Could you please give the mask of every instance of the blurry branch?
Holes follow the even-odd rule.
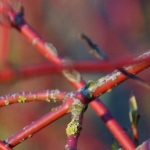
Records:
[[[97,58],[101,60],[105,60],[108,61],[109,59],[108,58],[103,51],[99,48],[97,44],[94,44],[92,40],[86,35],[83,33],[81,33],[80,36],[80,38],[85,40],[88,44],[91,49],[90,48],[89,53],[93,55]]]
[[[121,67],[130,65],[134,65],[138,63],[150,62],[150,58],[148,55],[147,57],[139,59],[134,59],[133,61],[133,57],[129,58],[130,57],[123,58],[125,59],[114,60],[110,62],[106,61],[108,62],[90,61],[85,61],[71,62],[71,65],[66,64],[62,66],[59,66],[47,63],[32,64],[24,66],[17,66],[10,68],[11,67],[3,68],[0,72],[0,82],[2,82],[6,83],[12,81],[17,78],[26,78],[35,76],[40,75],[50,74],[59,72],[63,69],[69,69],[72,67],[81,72],[91,72],[91,71],[95,72],[106,71],[110,71],[114,70],[114,66],[117,68],[121,68]]]
[[[9,42],[8,44],[9,34],[10,34],[9,31],[10,30],[9,27],[5,26],[6,25],[1,25],[1,32],[0,37],[1,35],[1,41],[0,46],[1,44],[0,51],[0,56],[1,64],[0,64],[2,69],[3,68],[9,67],[7,58],[8,48]]]
[[[150,90],[150,84],[145,81],[142,79],[138,77],[133,74],[129,73],[129,72],[122,68],[120,69],[118,69],[118,70],[128,77],[132,79],[137,82],[137,83]]]
[[[120,72],[121,71],[116,70],[114,71],[106,76],[105,76],[101,78],[97,81],[89,81],[89,83],[84,87],[82,89],[83,94],[87,97],[93,98],[97,98],[96,97],[101,95],[106,92],[110,91],[113,87],[119,84],[129,78]],[[150,63],[144,62],[146,63],[137,64],[132,66],[128,66],[127,68],[130,73],[132,74],[136,74],[146,68],[150,66]],[[145,53],[141,55],[139,55],[141,56],[135,59],[139,59],[143,57],[146,58],[144,57],[149,57],[150,53],[150,52],[147,52]]]
[[[0,3],[0,25],[7,27],[10,27],[10,19],[8,15],[8,12],[11,6],[8,4],[6,0],[1,0]]]
[[[9,147],[7,147],[9,146],[1,141],[0,142],[0,150],[13,150]]]
[[[81,36],[81,38],[85,40],[88,44],[91,49],[89,52],[90,53],[97,57],[97,58],[101,60],[110,61],[109,59],[104,53],[98,46],[99,45],[94,44],[92,40],[86,35],[83,33],[79,36]],[[138,77],[133,74],[132,74],[127,71],[126,72],[126,68],[118,68],[117,66],[116,70],[117,69],[122,73],[128,77],[134,80],[141,85],[142,85],[147,88],[150,89],[150,85],[142,79]]]

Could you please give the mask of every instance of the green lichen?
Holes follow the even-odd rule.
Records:
[[[78,127],[82,127],[81,126],[78,122],[78,121],[73,118],[69,124],[67,125],[66,132],[68,136],[75,135],[73,134],[77,133],[78,129]]]
[[[51,109],[51,111],[56,110],[57,110],[58,107],[55,107]]]
[[[34,135],[29,135],[28,138],[30,138]]]
[[[71,121],[67,126],[66,130],[67,136],[70,136],[76,134],[82,127],[82,126],[79,122],[79,117],[86,109],[86,105],[82,104],[82,103],[79,99],[73,98],[74,102],[73,102],[70,110],[73,117]]]
[[[33,96],[35,100],[37,97],[37,95],[35,94]]]
[[[74,96],[74,92],[71,92],[67,94],[64,96],[64,98],[63,102],[65,102],[68,97],[70,96],[70,98],[73,98]]]
[[[52,100],[54,103],[57,102],[56,98],[53,98]]]
[[[73,98],[74,100],[74,101],[71,107],[71,114],[73,115],[73,119],[74,117],[77,121],[78,119],[80,114],[84,112],[85,110],[86,105],[82,104],[82,102],[78,99]]]
[[[50,102],[50,99],[46,99],[47,102]]]
[[[25,103],[27,99],[28,98],[22,97],[24,96],[19,96],[19,98],[18,102],[21,103]]]
[[[57,100],[55,96],[55,90],[52,90],[50,94],[50,99],[54,102],[58,101]],[[56,94],[58,92],[56,89]],[[47,96],[48,98],[48,93]]]
[[[9,100],[6,100],[4,101],[5,105],[9,105]]]

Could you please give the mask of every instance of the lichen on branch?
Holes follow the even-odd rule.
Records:
[[[67,135],[68,136],[76,134],[78,131],[82,129],[82,125],[78,122],[80,122],[79,120],[79,116],[83,113],[84,113],[87,107],[86,103],[85,105],[83,104],[82,103],[79,99],[73,98],[74,102],[73,102],[70,110],[71,112],[72,118],[71,122],[67,125],[66,131]]]

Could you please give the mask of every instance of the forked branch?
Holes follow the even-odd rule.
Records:
[[[116,70],[112,73],[102,78],[97,81],[92,81],[87,84],[82,80],[81,75],[77,71],[70,67],[69,68],[61,69],[59,70],[73,86],[78,90],[81,90],[78,92],[70,93],[67,97],[65,102],[59,107],[28,126],[24,129],[19,132],[6,140],[4,141],[11,147],[13,147],[26,139],[38,131],[52,122],[66,114],[70,110],[72,114],[72,120],[68,125],[67,134],[70,141],[70,137],[72,141],[69,145],[69,141],[67,143],[66,149],[73,148],[71,149],[76,149],[77,140],[72,136],[79,136],[79,132],[76,132],[81,130],[82,118],[84,107],[89,103],[98,115],[98,116],[102,118],[108,128],[120,143],[124,149],[132,150],[136,148],[133,143],[125,133],[124,131],[110,113],[100,100],[93,100],[93,99],[110,90],[115,86],[120,83],[127,79],[127,76],[121,73],[120,71]],[[58,67],[62,68],[68,63],[62,57],[58,55],[56,48],[50,43],[44,41],[27,23],[24,19],[22,11],[16,13],[13,9],[8,9],[8,15],[12,26],[15,28],[27,39],[48,59],[57,65]],[[15,101],[12,96],[8,96],[3,100],[1,97],[1,106],[7,105],[9,103],[30,101],[35,100],[32,94],[32,99],[29,95],[29,93],[25,93],[25,95],[22,93],[17,95]],[[150,62],[142,62],[143,63],[138,63],[134,65],[129,65],[124,68],[131,74],[135,74],[149,66]],[[144,58],[148,59],[150,56],[150,52],[147,52],[135,59],[140,61]],[[74,106],[78,108],[74,110],[81,113],[75,115],[73,109],[70,109]],[[36,100],[41,100],[46,98],[44,93],[44,96]],[[81,105],[77,104],[78,101],[81,102]],[[57,96],[60,94],[62,96],[66,94],[66,93],[59,94]],[[73,132],[69,129],[73,128]],[[62,97],[59,99],[62,100]],[[78,119],[76,118],[78,115]],[[29,97],[26,99],[24,98]],[[1,12],[1,6],[0,9]]]

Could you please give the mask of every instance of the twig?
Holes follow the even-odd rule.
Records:
[[[41,63],[39,64],[32,64],[25,66],[17,66],[14,68],[6,68],[0,71],[0,82],[9,82],[17,78],[27,78],[35,76],[40,75],[50,74],[58,72],[63,69],[69,69],[70,67],[71,66],[66,64],[63,66],[59,66],[47,63]],[[101,62],[101,63],[98,61],[80,61],[71,64],[75,69],[81,72],[88,72],[92,71],[95,72],[110,71],[114,70],[114,65],[116,69],[117,68],[120,68],[124,66],[133,65],[144,62],[150,62],[149,56],[145,58],[141,58],[140,60],[133,60],[132,61],[133,57],[129,58],[128,57],[120,60],[114,60],[110,62]]]
[[[12,25],[13,26],[19,30],[28,40],[32,42],[35,47],[40,50],[43,55],[48,59],[59,66],[63,66],[65,63],[64,64],[64,59],[61,58],[58,54],[55,47],[50,43],[45,42],[30,26],[26,23],[24,19],[17,16],[13,10],[10,10],[9,13],[10,18]],[[84,81],[81,78],[80,74],[76,71],[73,69],[69,70],[63,70],[62,72],[63,74],[67,79],[75,88],[79,89],[86,85]],[[122,137],[122,138],[117,140],[124,145],[123,146],[123,147],[127,147],[130,149],[134,149],[135,147],[133,143],[132,143],[128,137],[127,137],[130,142],[126,142],[126,138]],[[99,109],[106,109],[104,105],[102,104]],[[94,101],[91,103],[93,103],[92,107],[96,107]],[[17,23],[14,21],[17,20]],[[129,143],[128,144],[128,145],[125,144]],[[19,24],[18,22],[19,19]],[[123,133],[123,130],[122,131]]]
[[[101,78],[97,81],[93,82],[95,81],[91,81],[86,85],[88,86],[83,87],[82,90],[83,94],[87,97],[91,98],[95,98],[99,96],[108,91],[109,91],[115,86],[119,84],[125,80],[129,78],[120,72],[121,71],[116,70],[115,71],[106,76]],[[136,74],[146,68],[150,66],[150,63],[149,62],[145,62],[145,63],[129,66],[126,69],[129,73],[134,74]],[[138,58],[136,59],[139,59],[143,57],[146,58],[144,57],[149,57],[150,53],[150,52],[147,52],[145,53]]]
[[[71,150],[69,149],[73,150],[77,150],[77,141],[79,137],[81,129],[82,129],[82,126],[83,114],[80,114],[79,117],[79,119],[77,120],[74,119],[74,117],[72,117],[72,121],[68,124],[67,131],[69,135],[68,134],[67,143],[65,146],[65,149],[67,150]]]
[[[93,42],[88,36],[83,33],[80,35],[82,39],[86,40],[86,41],[90,47],[91,49],[89,52],[91,53],[99,59],[101,60],[110,61],[109,59],[105,54],[98,46],[98,45],[93,43]],[[123,68],[115,68],[117,69],[122,73],[128,77],[134,80],[141,85],[142,85],[147,88],[150,89],[150,85],[142,79],[138,77],[133,74],[129,73],[128,71]]]
[[[130,141],[128,137],[126,134],[122,129],[115,119],[112,116],[109,112],[109,111],[104,108],[105,109],[101,110],[99,108],[101,104],[98,99],[97,101],[96,101],[94,101],[96,107],[93,108],[94,110],[101,119],[102,117],[102,119],[105,123],[105,124],[107,127],[109,129],[116,139],[120,139],[120,141],[119,141],[121,145],[123,145],[125,150],[133,149],[129,146],[132,145],[131,139]]]
[[[50,112],[39,119],[33,122],[29,125],[25,127],[19,132],[13,135],[9,138],[5,140],[5,143],[11,147],[13,147],[22,142],[28,138],[31,138],[33,134],[37,132],[46,126],[53,122],[59,118],[63,116],[68,112],[70,108],[72,103],[72,99],[68,97],[66,101],[61,105],[55,109]]]
[[[0,97],[0,107],[5,106],[16,103],[23,103],[37,101],[44,101],[48,102],[53,101],[53,102],[60,101],[64,101],[64,99],[68,93],[64,91],[56,90],[45,90],[47,91],[33,92],[24,92],[12,94],[7,95],[3,96]]]

